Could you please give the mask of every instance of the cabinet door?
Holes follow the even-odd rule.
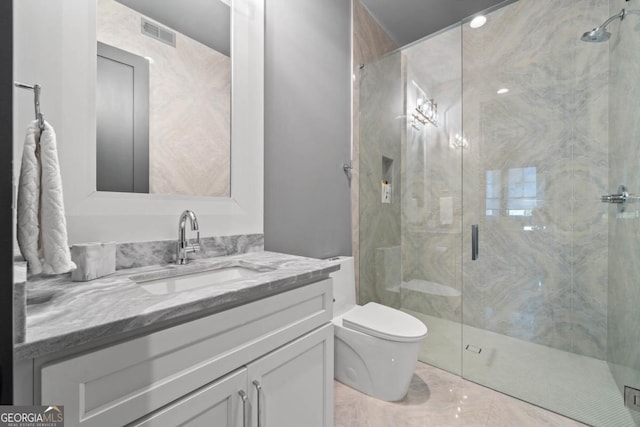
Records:
[[[252,403],[251,410],[252,427],[329,427],[333,425],[333,324],[327,324],[248,365],[250,394]]]
[[[241,427],[245,426],[244,417],[249,415],[245,412],[243,400],[241,394],[246,393],[247,377],[247,368],[242,368],[209,385],[203,387],[146,417],[131,424],[127,427],[160,427],[173,426],[196,427]]]

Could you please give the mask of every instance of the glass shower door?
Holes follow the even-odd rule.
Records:
[[[421,361],[456,374],[461,375],[461,325],[462,307],[461,284],[461,235],[462,231],[461,190],[461,160],[467,141],[462,136],[461,27],[457,25],[404,49],[402,53],[404,59],[405,123],[406,135],[402,140],[402,228],[401,232],[402,270],[400,289],[400,304],[402,309],[425,323],[429,330],[420,353]],[[429,120],[429,113],[437,109],[437,120]]]
[[[617,150],[612,137],[617,131],[615,115],[608,107],[616,86],[613,57],[618,44],[580,42],[580,35],[611,15],[609,2],[536,0],[519,0],[489,14],[487,24],[478,30],[463,24],[463,129],[468,145],[463,152],[463,195],[462,272],[463,292],[462,373],[465,378],[589,424],[619,426],[634,425],[631,413],[622,406],[622,397],[609,368],[608,357],[617,353],[622,340],[635,337],[624,351],[622,366],[638,373],[638,335],[616,326],[632,307],[628,297],[638,302],[637,279],[632,287],[627,276],[619,279],[614,259],[637,265],[629,257],[638,246],[637,221],[610,223],[619,219],[599,197],[611,191],[610,157],[613,165]],[[623,253],[611,239],[624,228],[628,240]],[[638,160],[637,144],[634,153],[625,152],[623,158]],[[475,224],[479,231],[477,241],[473,241],[471,229]],[[472,246],[478,247],[477,259],[472,259]],[[628,38],[638,38],[633,25]],[[633,266],[624,274],[637,274]],[[622,142],[628,151],[630,138]],[[638,178],[636,170],[628,182]],[[623,283],[613,287],[615,279]]]
[[[590,0],[511,0],[487,14],[487,25],[474,30],[465,22],[365,65],[360,80],[360,303],[374,301],[406,311],[423,321],[430,328],[419,359],[483,385],[591,425],[616,427],[640,425],[640,413],[624,407],[624,390],[640,389],[640,261],[640,197],[640,168],[640,0],[597,2]],[[626,18],[610,23],[611,40],[603,43],[583,43],[580,36],[626,7]],[[626,205],[602,203],[601,196],[618,193],[622,183],[631,195]],[[432,122],[427,118],[437,103],[437,118]],[[472,240],[472,227],[477,226],[478,240]]]
[[[609,127],[609,193],[618,193],[618,185],[625,185],[632,198],[627,203],[608,206],[609,237],[608,242],[608,253],[607,332],[608,363],[615,382],[618,396],[635,392],[629,388],[640,390],[640,265],[637,258],[640,253],[640,204],[635,196],[640,194],[640,104],[640,85],[637,78],[640,61],[640,32],[637,13],[640,8],[640,1],[628,2],[618,0],[611,1],[609,15],[617,14],[622,7],[628,8],[627,20],[611,28],[616,34],[610,41]],[[627,410],[636,425],[640,425],[640,412]],[[620,404],[619,396],[615,403]]]

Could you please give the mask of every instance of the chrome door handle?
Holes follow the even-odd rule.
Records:
[[[257,391],[257,427],[262,427],[261,416],[261,396],[262,388],[258,380],[255,380],[252,382],[255,387]]]
[[[242,426],[244,427],[248,427],[247,420],[247,413],[246,415],[247,409],[247,403],[248,397],[246,393],[242,390],[241,390],[237,393],[239,394],[242,401],[242,420],[243,418]]]
[[[472,260],[477,260],[479,256],[479,229],[477,224],[473,224],[472,227]]]
[[[628,193],[627,188],[623,184],[618,187],[618,194],[605,195],[600,198],[602,202],[607,203],[618,204],[618,212],[624,212],[626,204],[630,202],[636,202],[640,200],[640,196]]]
[[[608,203],[621,204],[622,204],[626,203],[629,198],[629,193],[625,191],[619,194],[606,195],[601,197],[602,202]]]

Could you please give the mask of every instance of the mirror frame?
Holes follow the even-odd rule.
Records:
[[[54,2],[26,2],[15,15],[19,23],[29,18],[22,32],[25,36],[17,39],[15,74],[17,78],[42,84],[42,108],[46,118],[56,129],[69,238],[69,244],[93,241],[111,241],[122,242],[176,239],[178,218],[183,209],[192,209],[198,216],[201,236],[214,236],[263,233],[263,196],[264,0],[231,0],[232,97],[231,116],[231,198],[100,192],[96,191],[96,45],[96,0],[62,0]],[[32,120],[32,98],[21,96],[14,122],[18,129],[14,134],[14,143],[20,148],[13,159],[20,157],[25,124]],[[46,22],[45,29],[36,28]]]

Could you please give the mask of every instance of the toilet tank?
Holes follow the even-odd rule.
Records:
[[[329,259],[327,261],[341,265],[339,270],[330,274],[333,280],[334,306],[334,315],[339,315],[356,304],[355,285],[354,262],[353,257],[342,256]]]

